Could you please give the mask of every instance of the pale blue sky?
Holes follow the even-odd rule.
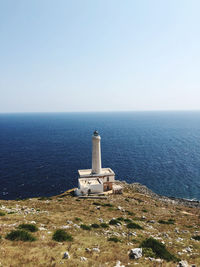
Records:
[[[194,0],[89,0],[4,0],[0,0],[0,112],[36,112],[91,111],[150,110],[191,110],[200,109],[200,0]]]

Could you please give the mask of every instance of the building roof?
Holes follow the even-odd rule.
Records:
[[[102,181],[100,179],[96,178],[85,179],[83,178],[79,178],[79,182],[82,186],[93,185],[102,184]]]
[[[90,178],[95,177],[106,176],[115,175],[114,171],[112,169],[108,168],[103,168],[102,167],[101,172],[100,174],[94,174],[92,173],[92,169],[88,169],[78,170],[79,176],[80,178],[84,177],[82,178],[86,177],[85,178],[87,177],[88,178],[92,177]]]

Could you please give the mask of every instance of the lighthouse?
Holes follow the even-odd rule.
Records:
[[[112,191],[114,189],[115,175],[114,171],[110,168],[102,168],[101,157],[101,138],[97,130],[95,130],[92,135],[92,168],[90,169],[86,169],[78,170],[79,177],[78,178],[78,187],[75,193],[76,195],[97,194],[101,194],[106,191]]]
[[[100,174],[101,172],[101,146],[100,141],[101,143],[101,138],[99,134],[98,135],[98,131],[94,131],[92,138],[92,174]]]

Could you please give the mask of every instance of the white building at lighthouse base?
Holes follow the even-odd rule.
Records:
[[[78,195],[91,194],[89,193],[97,194],[102,193],[105,191],[107,191],[112,190],[112,186],[114,181],[115,181],[115,174],[112,169],[108,168],[101,168],[101,172],[98,174],[93,174],[91,169],[78,170],[79,175],[78,182],[78,191],[76,192]]]

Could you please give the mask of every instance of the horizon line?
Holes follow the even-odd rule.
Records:
[[[159,110],[111,110],[99,111],[101,110],[93,111],[23,111],[5,112],[0,112],[0,116],[2,114],[40,114],[63,113],[115,113],[122,112],[126,113],[131,112],[199,112],[200,110],[200,109],[194,109],[186,110],[182,109],[178,110],[173,109],[169,110],[161,110],[157,109]]]

